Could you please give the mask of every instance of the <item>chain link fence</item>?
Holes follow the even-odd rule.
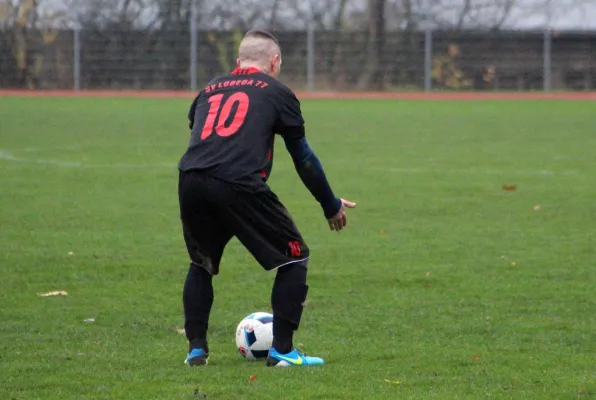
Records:
[[[380,59],[372,63],[368,49],[370,45],[366,32],[304,31],[276,32],[283,50],[283,80],[295,89],[322,90],[384,90],[393,91],[416,90],[516,91],[535,90],[593,90],[596,86],[596,32],[456,31],[390,31],[385,35]],[[205,31],[183,28],[176,30],[121,30],[115,29],[77,30],[21,30],[13,28],[0,32],[0,88],[90,90],[101,89],[172,90],[197,90],[214,76],[233,70],[242,33],[231,31]]]

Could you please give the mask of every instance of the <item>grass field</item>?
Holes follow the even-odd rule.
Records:
[[[181,291],[188,264],[178,219],[176,162],[187,144],[187,100],[0,98],[0,399],[245,399],[579,399],[596,397],[596,102],[436,102],[311,100],[302,102],[311,144],[320,157],[337,193],[359,204],[349,215],[349,229],[339,234],[330,232],[317,204],[300,182],[280,141],[270,184],[294,216],[312,250],[308,305],[296,340],[308,354],[323,356],[328,364],[320,368],[275,370],[241,360],[234,346],[234,329],[242,317],[254,311],[268,310],[273,275],[264,272],[236,240],[227,247],[216,288],[211,335],[211,366],[193,370],[182,365],[187,349],[184,336],[175,331],[182,327]],[[39,297],[38,293],[66,290],[69,296]],[[502,185],[516,185],[516,190],[506,191]]]

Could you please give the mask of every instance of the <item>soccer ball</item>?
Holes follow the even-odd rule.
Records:
[[[261,360],[267,358],[269,350],[272,345],[273,337],[273,315],[265,312],[257,312],[246,316],[238,325],[236,331],[236,343],[238,351],[248,361]]]

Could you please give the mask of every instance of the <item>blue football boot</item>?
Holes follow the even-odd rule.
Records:
[[[294,348],[292,351],[286,354],[281,354],[274,348],[270,348],[267,360],[267,366],[283,367],[296,366],[307,366],[320,365],[324,364],[324,360],[320,358],[316,357],[310,357],[305,355],[297,349]]]
[[[185,364],[192,366],[204,365],[208,364],[208,362],[209,354],[202,349],[195,348],[190,351],[185,361]]]

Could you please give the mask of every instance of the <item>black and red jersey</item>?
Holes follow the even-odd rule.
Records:
[[[189,146],[179,163],[179,169],[183,171],[195,170],[206,171],[215,178],[229,182],[249,191],[267,190],[266,181],[272,169],[274,142],[275,134],[299,138],[304,136],[304,123],[299,102],[294,93],[279,81],[255,68],[242,69],[238,68],[231,73],[214,79],[203,89],[193,101],[189,114],[190,126],[192,130]]]

